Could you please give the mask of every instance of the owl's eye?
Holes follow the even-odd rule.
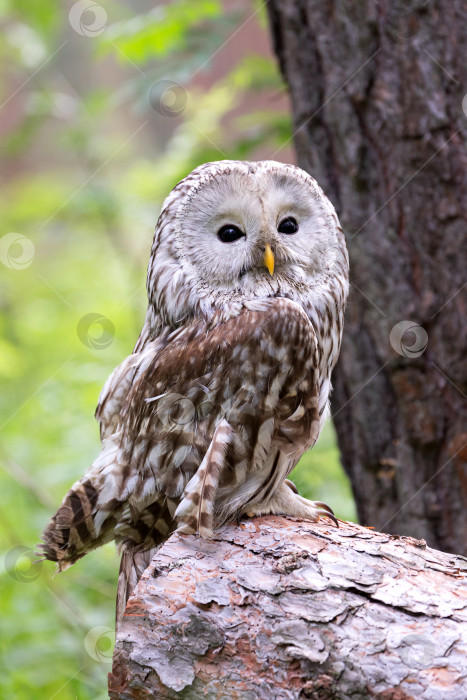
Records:
[[[237,240],[245,235],[236,225],[228,224],[221,227],[218,232],[218,237],[221,241],[225,243],[229,243],[233,242]]]
[[[297,221],[292,217],[288,217],[281,222],[278,227],[278,232],[286,234],[293,234],[297,232],[299,227]]]

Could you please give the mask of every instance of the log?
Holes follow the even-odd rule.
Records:
[[[109,676],[109,698],[123,700],[134,698],[234,699],[249,700],[350,698],[464,700],[467,696],[467,559],[431,549],[424,540],[379,533],[352,523],[340,523],[339,530],[323,520],[316,523],[268,515],[221,528],[210,541],[194,536],[173,534],[158,551],[133,592],[117,632],[112,672]]]

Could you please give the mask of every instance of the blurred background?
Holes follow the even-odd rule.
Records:
[[[114,638],[114,610],[118,560],[113,544],[105,546],[55,578],[53,563],[35,563],[34,549],[42,530],[72,483],[83,474],[99,450],[98,428],[93,415],[101,387],[114,367],[131,352],[143,322],[146,306],[145,277],[153,231],[163,199],[180,179],[200,163],[227,158],[294,162],[288,99],[269,44],[264,7],[244,0],[178,0],[172,3],[83,1],[65,4],[3,0],[1,7],[3,34],[1,41],[2,75],[1,113],[2,171],[0,254],[0,467],[1,508],[0,515],[1,568],[0,573],[0,698],[105,699]],[[313,453],[305,455],[292,475],[303,496],[329,502],[342,520],[356,518],[349,483],[340,465],[333,429],[329,423]]]

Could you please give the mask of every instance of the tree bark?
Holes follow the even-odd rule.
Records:
[[[115,700],[142,698],[200,700],[353,699],[406,700],[413,698],[463,700],[467,697],[467,559],[429,549],[424,541],[378,533],[352,523],[341,523],[339,530],[322,520],[317,524],[269,515],[220,529],[212,540],[174,534],[159,550],[137,586],[118,629],[113,668],[109,678],[109,696]]]
[[[348,239],[352,285],[341,356],[334,375],[333,415],[344,466],[351,480],[361,522],[421,538],[442,549],[467,553],[467,507],[466,352],[467,342],[465,268],[467,193],[466,183],[467,81],[467,5],[465,0],[379,0],[324,0],[270,0],[267,4],[274,47],[291,96],[298,163],[318,180],[337,208]]]

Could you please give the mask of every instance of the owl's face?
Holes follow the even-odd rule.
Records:
[[[184,284],[199,299],[204,310],[210,305],[216,309],[226,302],[283,295],[296,299],[328,283],[336,262],[346,265],[345,245],[334,209],[313,179],[296,167],[270,161],[255,163],[223,161],[202,167],[192,173],[193,184],[185,192],[180,202],[172,196],[167,206],[172,209],[178,203],[169,234],[165,225],[160,230],[160,243],[149,274],[157,288],[162,280],[157,278],[157,271],[165,264],[165,282],[175,290],[175,280]],[[170,308],[176,294],[164,294],[164,303]],[[170,259],[172,268],[169,275],[166,264]],[[199,177],[193,177],[198,170]]]

